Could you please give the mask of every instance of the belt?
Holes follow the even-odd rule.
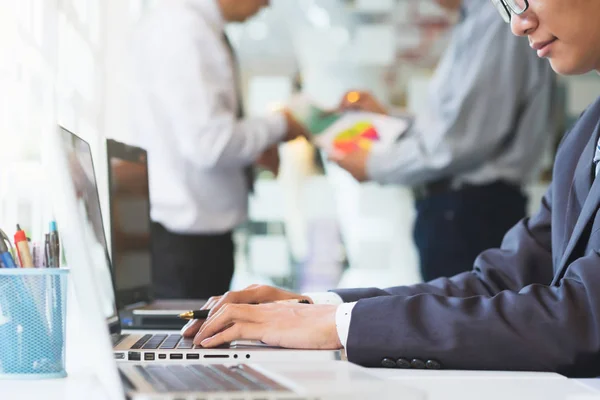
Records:
[[[414,187],[413,192],[415,199],[418,200],[435,195],[452,191],[457,189],[452,185],[452,178],[445,178]]]
[[[520,186],[501,179],[489,183],[478,185],[464,183],[457,185],[453,182],[453,178],[446,178],[415,187],[413,188],[413,192],[415,200],[419,200],[444,193],[464,191],[464,190],[488,188],[496,187],[500,185],[506,187],[510,187],[516,190],[521,190]]]

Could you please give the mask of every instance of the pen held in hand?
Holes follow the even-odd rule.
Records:
[[[179,313],[179,318],[182,319],[188,320],[197,319],[207,319],[209,314],[211,310],[210,309],[206,309],[204,310],[196,310],[187,312],[180,314]]]
[[[203,310],[196,310],[185,312],[186,313],[179,314],[179,318],[188,320],[197,319],[207,319],[211,310],[209,309],[205,309]],[[292,299],[290,300],[286,300],[276,301],[273,303],[287,304],[285,303],[292,304],[290,303],[301,304],[310,304],[309,300],[301,299]]]

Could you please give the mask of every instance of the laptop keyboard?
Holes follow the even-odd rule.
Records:
[[[130,335],[122,334],[118,334],[120,335],[114,334],[116,335],[111,335],[112,343],[113,347],[117,346],[119,344],[129,336]]]
[[[161,393],[176,392],[245,392],[250,391],[273,392],[290,392],[288,389],[249,367],[244,365],[229,367],[222,365],[175,365],[171,366],[159,365],[152,365],[148,366],[136,366],[135,368],[154,389]]]
[[[169,335],[165,334],[147,334],[138,340],[135,344],[131,346],[132,350],[138,349],[151,350],[164,349],[162,350],[183,349],[197,349],[201,347],[193,345],[193,339],[184,338],[180,335],[176,334]]]

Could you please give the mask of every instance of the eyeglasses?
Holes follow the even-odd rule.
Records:
[[[524,13],[529,7],[529,3],[528,0],[492,0],[492,2],[496,7],[499,12],[506,23],[510,23],[511,19],[511,14],[520,15]]]

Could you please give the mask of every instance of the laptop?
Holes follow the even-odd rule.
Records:
[[[61,128],[57,134],[45,135],[43,162],[48,175],[46,182],[61,233],[61,238],[77,301],[78,317],[79,331],[91,344],[80,357],[90,361],[91,371],[97,379],[105,398],[115,400],[183,399],[224,400],[273,400],[362,399],[367,398],[396,399],[400,393],[403,399],[418,400],[424,398],[417,391],[400,387],[392,381],[384,381],[369,374],[366,369],[344,362],[325,361],[316,363],[299,360],[295,362],[268,365],[235,363],[193,364],[156,362],[152,364],[115,363],[111,349],[114,332],[107,330],[106,321],[118,321],[118,316],[112,316],[115,306],[110,275],[106,270],[106,248],[101,245],[104,234],[93,223],[102,223],[94,208],[99,197],[94,184],[94,176],[89,145],[78,137]]]
[[[116,301],[112,270],[105,235],[97,183],[91,151],[88,143],[73,133],[61,128],[59,134],[60,153],[67,159],[70,185],[74,187],[77,201],[77,209],[84,218],[83,229],[88,251],[92,257],[91,269],[100,293],[99,299],[102,313],[106,320],[111,337],[115,358],[122,361],[143,362],[179,362],[183,361],[208,363],[221,362],[235,362],[241,360],[265,362],[282,361],[316,361],[337,360],[341,358],[340,352],[319,350],[312,351],[279,349],[252,342],[240,341],[219,349],[204,349],[193,344],[191,339],[185,339],[176,331],[123,331]]]
[[[152,284],[152,265],[150,203],[147,154],[143,149],[110,139],[107,142],[107,155],[111,233],[111,255],[117,307],[121,312],[121,323],[128,328],[163,329],[180,329],[186,323],[176,316],[190,310],[200,309],[207,300],[158,300],[154,298]]]

